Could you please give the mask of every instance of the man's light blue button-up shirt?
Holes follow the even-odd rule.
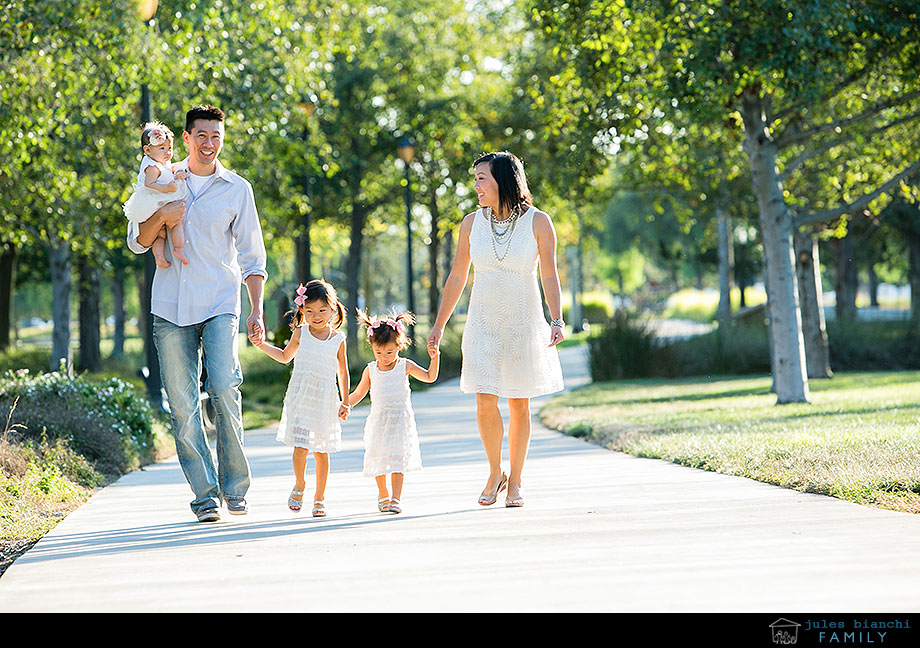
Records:
[[[152,285],[151,310],[153,314],[180,326],[197,324],[218,315],[228,313],[240,316],[241,310],[240,285],[249,275],[260,275],[267,279],[265,248],[251,185],[248,181],[223,167],[218,160],[216,171],[205,183],[197,196],[188,195],[184,220],[186,265],[171,255],[171,244],[167,246],[166,255],[172,266],[168,268],[157,267]],[[127,245],[135,254],[143,254],[149,249],[138,244],[139,225],[128,222]],[[188,171],[188,159],[177,166]]]

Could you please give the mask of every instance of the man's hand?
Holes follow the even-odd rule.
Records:
[[[247,320],[247,324],[248,336],[250,340],[255,346],[259,346],[265,341],[265,333],[262,313],[254,311]]]

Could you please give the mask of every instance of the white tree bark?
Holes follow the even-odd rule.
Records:
[[[754,191],[759,207],[762,240],[769,279],[766,283],[768,288],[768,306],[771,325],[771,342],[774,360],[774,383],[778,404],[809,401],[809,393],[796,278],[793,239],[793,216],[784,199],[776,168],[776,147],[770,133],[762,97],[759,91],[747,90],[742,99],[742,113],[745,129],[744,149],[748,157],[752,173]]]

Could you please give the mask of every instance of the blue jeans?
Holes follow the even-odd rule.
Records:
[[[195,512],[218,506],[221,499],[244,498],[250,485],[250,468],[244,452],[240,386],[242,379],[237,343],[238,316],[223,313],[196,325],[178,326],[157,316],[153,317],[153,334],[158,354],[162,382],[167,394],[179,462],[195,496],[190,508]],[[205,386],[216,411],[216,432],[217,466],[216,470],[201,419],[199,385],[202,359],[207,372]]]

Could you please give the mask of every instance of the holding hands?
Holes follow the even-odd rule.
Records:
[[[265,333],[261,323],[261,319],[252,314],[247,323],[249,331],[248,336],[250,342],[258,348],[262,346],[265,342]]]
[[[439,352],[439,346],[441,337],[443,336],[443,332],[442,328],[436,326],[432,328],[427,341],[427,347],[430,358],[434,358]]]

